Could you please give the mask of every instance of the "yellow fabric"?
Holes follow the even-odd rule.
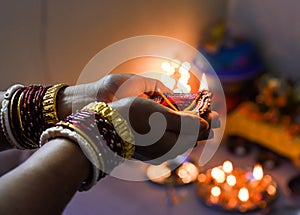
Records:
[[[226,132],[227,135],[238,135],[242,137],[246,138],[272,150],[277,153],[290,159],[296,163],[300,162],[300,140],[299,136],[292,137],[287,134],[285,128],[278,124],[273,124],[266,122],[254,119],[250,114],[249,116],[242,110],[253,110],[255,105],[256,104],[248,102],[244,103],[227,117],[227,121]]]

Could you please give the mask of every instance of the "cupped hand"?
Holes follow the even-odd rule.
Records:
[[[156,79],[148,78],[142,76],[130,74],[112,74],[104,77],[98,81],[93,84],[97,93],[97,99],[105,102],[109,102],[128,97],[135,96],[141,97],[148,98],[160,90],[164,92],[173,92],[163,84],[163,83]]]
[[[106,76],[95,82],[85,84],[70,86],[61,91],[59,95],[57,104],[58,108],[58,114],[59,118],[63,118],[75,111],[80,109],[86,105],[92,102],[97,101],[102,101],[108,103],[120,99],[132,96],[137,96],[141,97],[148,98],[160,89],[163,92],[170,92],[172,91],[168,88],[158,80],[137,75],[129,74],[111,74]]]
[[[129,122],[135,137],[136,150],[132,157],[153,164],[158,164],[170,159],[176,158],[174,157],[185,152],[190,148],[194,147],[197,141],[209,138],[212,133],[211,126],[218,126],[218,123],[210,123],[210,121],[218,121],[218,115],[214,112],[211,113],[206,120],[195,115],[181,112],[177,112],[156,103],[148,99],[136,97],[127,97],[108,104],[120,112],[123,117]]]

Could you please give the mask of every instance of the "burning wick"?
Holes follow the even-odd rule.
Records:
[[[204,90],[208,90],[208,85],[206,77],[207,76],[203,73],[200,85],[199,90],[199,91]]]

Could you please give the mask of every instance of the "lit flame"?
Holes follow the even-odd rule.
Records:
[[[206,77],[207,76],[203,73],[200,85],[199,90],[200,91],[205,89],[208,90],[208,83]]]
[[[236,177],[233,175],[229,175],[228,177],[227,175],[226,181],[228,185],[233,186],[235,185],[237,181],[236,182]]]
[[[224,172],[229,173],[231,173],[233,169],[233,167],[232,162],[228,161],[225,161],[223,164],[223,168]]]
[[[226,179],[226,177],[224,171],[217,167],[216,167],[212,169],[211,174],[212,178],[214,178],[217,182],[218,183],[223,183]]]
[[[221,195],[221,191],[220,187],[216,186],[215,186],[211,188],[211,195],[215,197],[217,197]]]
[[[256,164],[253,169],[253,176],[255,180],[260,180],[262,179],[264,174],[263,171],[262,166],[260,164]]]
[[[249,192],[247,188],[244,187],[240,189],[238,195],[238,197],[240,201],[244,202],[248,201],[249,197]]]

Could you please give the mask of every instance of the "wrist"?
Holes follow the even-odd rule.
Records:
[[[59,120],[63,119],[67,116],[72,113],[72,86],[69,86],[65,88],[60,90],[58,93],[57,98],[57,115]]]
[[[97,94],[91,84],[83,84],[79,85],[69,86],[65,88],[60,90],[57,96],[57,115],[59,120],[61,120],[65,118],[72,113],[82,108],[86,105],[92,102],[97,100]]]

